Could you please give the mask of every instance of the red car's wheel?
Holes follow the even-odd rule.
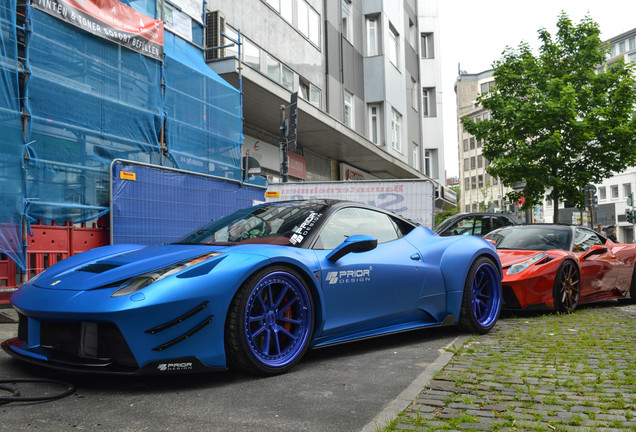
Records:
[[[566,260],[561,266],[558,271],[554,283],[553,292],[554,306],[557,311],[562,312],[573,312],[577,307],[580,297],[580,278],[578,269],[576,264],[570,260]]]

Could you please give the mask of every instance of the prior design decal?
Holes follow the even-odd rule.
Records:
[[[371,276],[372,266],[367,269],[352,270],[348,270],[336,271],[328,272],[326,278],[329,284],[340,284],[364,282],[371,282]]]
[[[323,214],[312,211],[301,225],[294,230],[294,234],[290,237],[290,242],[294,245],[301,243],[317,222]]]
[[[160,371],[177,371],[192,370],[194,365],[190,362],[183,362],[181,363],[163,363],[158,365],[157,368]]]

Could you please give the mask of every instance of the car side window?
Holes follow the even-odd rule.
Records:
[[[575,231],[574,246],[574,252],[582,252],[586,251],[591,247],[595,245],[602,245],[603,243],[596,233],[591,230],[585,228],[581,228],[577,227]]]
[[[394,222],[385,214],[367,209],[350,207],[341,209],[331,216],[322,229],[315,246],[316,249],[333,249],[345,240],[352,235],[359,234],[369,235],[378,239],[378,243],[382,243],[394,240],[399,237]]]
[[[506,226],[512,225],[512,223],[507,217],[499,216],[494,216],[492,219],[492,230],[497,229]]]

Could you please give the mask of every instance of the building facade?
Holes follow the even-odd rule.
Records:
[[[438,5],[437,1],[418,1],[418,22],[420,35],[420,77],[422,92],[421,112],[422,124],[422,150],[414,146],[413,159],[418,160],[416,153],[423,152],[423,161],[424,165],[422,171],[428,176],[436,180],[441,184],[447,184],[444,161],[444,152],[442,100],[441,50],[439,24]]]
[[[469,117],[478,122],[489,118],[489,112],[477,103],[477,99],[481,94],[488,93],[494,84],[493,70],[488,70],[480,73],[472,74],[460,71],[455,84],[455,89],[457,104],[458,149],[460,200],[459,204],[461,212],[492,211],[517,211],[518,209],[513,203],[506,201],[505,195],[512,189],[504,185],[495,177],[491,177],[486,171],[489,162],[482,156],[482,142],[465,130],[460,120],[465,117]]]
[[[249,0],[249,8],[245,3],[210,0],[206,2],[207,15],[221,21],[224,33],[237,42],[240,33],[242,42],[240,60],[238,46],[227,38],[214,44],[209,36],[209,48],[230,45],[208,60],[208,65],[234,86],[242,86],[245,142],[242,155],[255,157],[269,181],[280,181],[279,156],[281,105],[288,107],[292,93],[298,92],[297,148],[290,157],[290,180],[337,180],[439,177],[444,170],[438,166],[426,170],[426,149],[438,149],[443,144],[428,145],[422,141],[430,138],[422,131],[422,91],[420,64],[420,31],[418,27],[418,7],[420,2],[413,0],[344,0],[329,2],[317,0]],[[443,163],[443,154],[438,151],[436,164]]]

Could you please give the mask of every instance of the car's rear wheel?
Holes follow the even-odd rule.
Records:
[[[619,302],[624,303],[636,304],[636,265],[633,270],[630,287],[629,296],[625,298],[619,299]]]
[[[487,333],[495,324],[499,316],[502,300],[500,276],[494,262],[489,257],[479,257],[471,266],[466,279],[463,296],[460,322],[465,329],[471,332],[479,334]]]
[[[560,312],[573,312],[576,308],[580,299],[580,278],[577,265],[572,260],[566,260],[561,266],[558,271],[554,283],[553,292],[554,308]]]
[[[230,366],[255,375],[273,375],[285,372],[295,365],[307,351],[313,328],[313,303],[311,295],[300,274],[288,267],[276,266],[258,271],[241,286],[230,307],[225,335],[228,360]]]

